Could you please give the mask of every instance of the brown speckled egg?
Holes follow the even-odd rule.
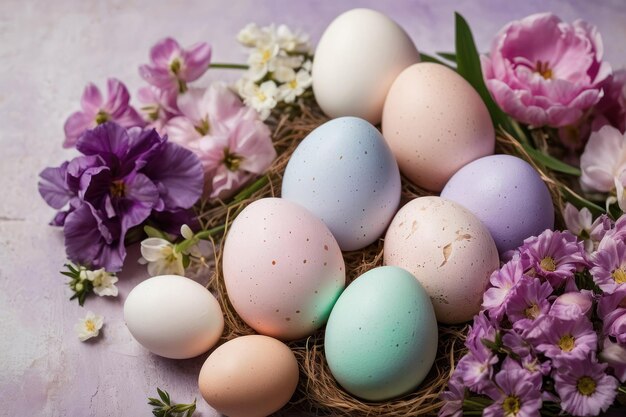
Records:
[[[416,185],[432,191],[440,191],[455,172],[468,163],[481,157],[493,154],[495,143],[495,134],[487,108],[478,94],[469,83],[456,72],[442,65],[431,63],[419,63],[406,68],[395,80],[386,98],[383,112],[382,129],[384,137],[389,144],[397,160],[401,172]]]
[[[447,324],[461,323],[470,320],[480,310],[482,296],[492,272],[499,267],[499,258],[496,246],[488,230],[471,212],[454,202],[438,197],[429,196],[414,199],[401,208],[392,221],[385,236],[384,251],[384,264],[401,267],[412,273],[422,285],[432,300],[437,320]]]
[[[206,360],[200,372],[198,381],[201,394],[208,404],[224,415],[231,417],[264,417],[277,411],[289,401],[295,390],[299,379],[298,364],[292,351],[283,343],[270,337],[258,335],[250,335],[233,339],[218,347]]]

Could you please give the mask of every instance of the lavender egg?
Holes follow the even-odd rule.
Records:
[[[545,230],[554,228],[554,207],[549,190],[536,171],[525,160],[509,155],[493,155],[478,159],[466,165],[454,174],[441,192],[441,197],[457,202],[466,208],[482,221],[492,235],[500,254],[519,247],[526,238],[537,235]]]

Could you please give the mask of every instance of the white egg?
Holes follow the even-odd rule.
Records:
[[[381,120],[385,98],[390,87],[397,75],[407,67],[419,61],[419,54],[413,42],[402,28],[395,22],[380,12],[367,9],[353,9],[342,14],[333,20],[321,37],[316,50],[312,70],[313,88],[316,99],[322,110],[331,117],[352,116],[363,118],[373,124],[378,124]]]
[[[205,287],[190,279],[174,275],[164,275],[151,278],[137,285],[129,294],[124,305],[124,319],[129,330],[135,339],[145,348],[157,355],[174,359],[183,359],[195,357],[207,351],[215,345],[222,334],[224,323],[222,312],[217,300]]]

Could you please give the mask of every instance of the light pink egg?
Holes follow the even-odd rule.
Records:
[[[345,286],[345,265],[338,244],[324,223],[301,206],[286,200],[275,198],[265,198],[253,202],[240,213],[233,223],[226,238],[223,257],[223,270],[228,296],[233,306],[242,319],[259,333],[285,340],[299,339],[311,334],[325,323],[335,302]]]
[[[392,221],[385,236],[384,251],[384,264],[401,267],[412,273],[427,291],[433,303],[437,320],[443,323],[451,324],[469,321],[480,309],[483,294],[492,272],[499,267],[499,258],[496,246],[487,228],[470,212],[458,204],[439,197],[422,197],[412,200],[400,209]]]
[[[434,191],[441,191],[446,183],[456,171],[470,162],[484,156],[493,154],[495,143],[495,133],[488,110],[479,95],[469,83],[456,72],[442,65],[431,63],[419,63],[406,68],[394,81],[386,97],[383,113],[382,124],[383,135],[395,155],[401,172],[415,184],[423,188]]]

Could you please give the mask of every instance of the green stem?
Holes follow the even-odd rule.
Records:
[[[249,68],[248,65],[242,64],[222,63],[211,63],[209,67],[209,68],[224,69],[233,69],[246,70]]]
[[[195,235],[196,238],[201,239],[208,240],[208,238],[219,232],[224,231],[224,230],[226,226],[224,225],[220,225],[213,228],[203,231],[200,232]]]
[[[245,188],[235,196],[233,200],[229,205],[233,205],[241,202],[249,198],[253,194],[267,184],[268,184],[269,180],[267,176],[263,176]]]

